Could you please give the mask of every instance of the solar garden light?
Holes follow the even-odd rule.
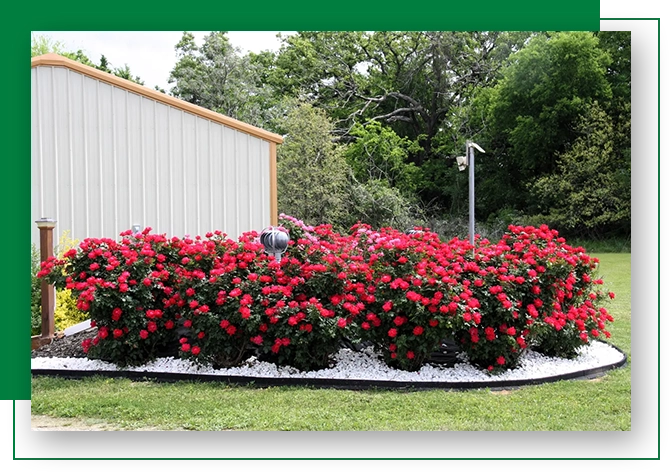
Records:
[[[282,227],[276,227],[270,226],[262,231],[259,238],[265,249],[265,252],[269,255],[273,255],[278,263],[279,261],[280,263],[282,255],[287,249],[290,238],[288,231]]]
[[[474,148],[481,152],[486,153],[483,149],[475,143],[470,141],[466,141],[466,156],[459,156],[455,158],[460,171],[464,170],[469,165],[469,241],[472,246],[474,245],[475,224],[474,219],[474,202],[475,198],[474,181]]]
[[[422,230],[418,230],[413,228],[410,228],[404,233],[410,235],[418,233],[422,233],[423,232]]]

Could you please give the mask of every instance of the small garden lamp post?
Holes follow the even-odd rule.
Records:
[[[486,153],[483,149],[475,143],[470,141],[466,141],[466,156],[459,156],[455,158],[460,171],[464,170],[469,165],[469,241],[472,246],[474,245],[475,224],[474,209],[475,194],[474,179],[474,148],[481,152]]]
[[[277,262],[281,262],[282,255],[287,249],[290,238],[287,230],[282,227],[274,227],[270,226],[262,231],[260,235],[260,241],[263,245],[267,254],[274,256]]]

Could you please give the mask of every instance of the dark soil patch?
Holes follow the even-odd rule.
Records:
[[[87,356],[83,351],[82,342],[86,339],[95,337],[98,328],[90,328],[74,334],[66,336],[62,334],[55,336],[52,342],[32,351],[31,358],[42,357],[56,357],[61,358],[65,357],[86,358]]]

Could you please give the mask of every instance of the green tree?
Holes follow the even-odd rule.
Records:
[[[286,111],[284,102],[275,98],[270,87],[263,82],[266,72],[272,67],[272,53],[252,54],[242,56],[240,50],[232,45],[224,32],[218,31],[206,35],[202,46],[196,45],[193,33],[184,32],[181,39],[175,47],[178,60],[171,72],[168,83],[174,84],[170,91],[173,96],[189,102],[245,122],[273,131],[277,125],[276,119]]]
[[[393,133],[398,138],[382,146],[388,160],[395,161],[394,155],[406,155],[406,163],[414,165],[416,171],[411,184],[401,188],[404,195],[409,186],[422,202],[442,208],[460,208],[465,197],[454,161],[445,158],[463,150],[465,140],[472,137],[470,119],[461,110],[468,104],[473,91],[496,84],[499,71],[507,57],[522,46],[531,33],[525,32],[379,32],[300,32],[285,38],[267,79],[276,94],[303,97],[325,111],[335,124],[335,134],[339,141],[355,145],[364,141],[358,133],[373,123],[379,123],[384,133]],[[359,172],[368,170],[362,163],[364,154],[359,147],[353,163],[358,178],[365,180]],[[374,163],[380,163],[378,153]],[[417,143],[407,147],[406,142]],[[399,146],[390,150],[391,144]]]
[[[599,47],[598,37],[589,32],[561,32],[553,34],[534,36],[525,47],[510,56],[508,65],[502,71],[503,77],[494,88],[479,92],[476,104],[484,109],[480,121],[483,132],[478,142],[486,149],[486,155],[478,161],[477,176],[482,182],[477,188],[477,205],[483,206],[485,213],[481,217],[508,208],[525,211],[532,215],[538,211],[528,187],[538,178],[555,173],[558,169],[558,157],[568,151],[577,137],[576,124],[595,101],[606,105],[612,97],[611,86],[606,77],[607,68],[611,62],[610,55]]]
[[[347,164],[341,148],[332,141],[332,124],[324,112],[307,104],[303,104],[289,112],[284,125],[287,131],[283,144],[278,148],[277,159],[278,202],[280,212],[300,218],[308,224],[314,225],[328,223],[339,229],[343,228],[348,221],[347,208],[350,168]]]
[[[355,176],[358,181],[363,183],[372,180],[382,182],[389,187],[395,187],[404,195],[410,198],[415,195],[420,177],[420,169],[414,164],[407,161],[411,152],[416,152],[419,147],[418,143],[407,138],[401,138],[389,127],[373,121],[365,125],[355,124],[350,133],[355,138],[346,148],[345,155],[349,164],[352,168]]]
[[[581,236],[598,238],[610,233],[625,234],[631,222],[631,186],[629,160],[627,166],[616,157],[614,126],[611,119],[595,101],[579,121],[576,128],[577,138],[567,151],[559,156],[557,163],[557,172],[541,177],[532,184],[531,189],[532,194],[536,199],[542,212],[540,217],[554,227]]]

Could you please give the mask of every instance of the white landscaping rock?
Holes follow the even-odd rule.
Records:
[[[78,358],[57,358],[43,357],[31,358],[31,369],[102,371],[129,371],[154,373],[202,374],[220,376],[240,376],[261,378],[332,379],[416,382],[443,382],[454,383],[519,381],[544,378],[575,373],[616,364],[624,360],[624,354],[610,345],[600,342],[595,342],[581,348],[579,356],[573,359],[550,358],[529,350],[524,352],[520,359],[518,367],[496,375],[489,375],[486,371],[478,369],[467,363],[464,355],[460,355],[461,362],[452,367],[426,365],[416,372],[408,372],[390,368],[375,356],[371,348],[358,352],[343,348],[336,354],[334,367],[317,371],[303,372],[291,367],[281,367],[252,358],[240,367],[220,369],[195,365],[185,360],[172,358],[160,358],[142,366],[119,368],[108,362]]]

